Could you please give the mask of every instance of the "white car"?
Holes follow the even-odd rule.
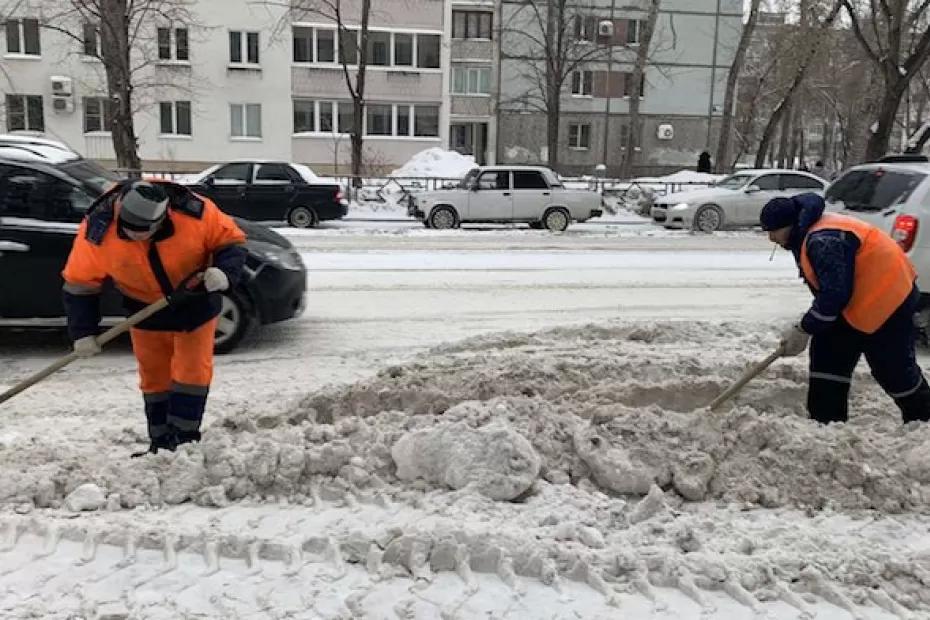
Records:
[[[742,170],[724,178],[709,188],[675,193],[659,197],[650,212],[654,222],[667,228],[680,228],[705,232],[712,232],[726,228],[757,226],[762,208],[773,198],[808,192],[823,193],[828,182],[812,174],[794,170],[766,169],[762,170]]]
[[[828,211],[836,212],[869,222],[890,234],[907,253],[918,272],[918,286],[921,292],[921,308],[918,321],[925,330],[930,324],[930,239],[930,161],[923,155],[888,156],[877,162],[860,165],[849,169],[836,179],[825,194]]]
[[[439,229],[454,228],[465,222],[486,223],[527,223],[534,228],[546,228],[553,231],[564,231],[572,221],[582,222],[602,214],[601,196],[594,191],[565,188],[557,174],[548,168],[535,166],[486,166],[471,170],[455,188],[414,194],[408,200],[408,214],[423,221],[427,227]]]

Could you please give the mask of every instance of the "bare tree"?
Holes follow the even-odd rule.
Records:
[[[640,112],[641,88],[644,82],[645,70],[649,59],[651,46],[657,23],[661,0],[649,0],[647,19],[643,24],[632,77],[632,86],[629,90],[629,132],[620,174],[621,178],[631,178],[633,174],[633,166],[636,150],[639,146],[639,138],[642,132]]]
[[[190,25],[194,23],[190,7],[194,0],[53,0],[45,10],[40,24],[43,29],[56,32],[78,43],[85,54],[101,61],[104,72],[109,103],[110,131],[118,167],[135,175],[142,170],[133,115],[138,109],[135,102],[140,90],[164,86],[152,73],[152,67],[158,61],[156,31],[151,26],[153,22]],[[87,45],[90,31],[99,39],[99,45]]]
[[[930,55],[930,29],[927,25],[930,8],[930,0],[871,0],[867,3],[856,0],[841,0],[851,21],[853,33],[867,56],[877,69],[883,81],[882,95],[877,115],[876,125],[868,140],[865,155],[867,159],[876,159],[887,152],[902,98]]]
[[[748,18],[743,30],[728,74],[724,104],[724,108],[715,159],[716,172],[720,173],[729,168],[729,151],[735,104],[736,88],[743,71],[746,53],[751,42],[759,16],[761,0],[751,0]]]
[[[792,80],[772,112],[764,129],[754,165],[758,168],[764,167],[767,154],[779,124],[784,120],[781,154],[783,161],[787,159],[788,148],[786,143],[790,132],[792,105],[796,95],[824,42],[830,38],[826,36],[832,27],[842,7],[842,0],[837,0],[825,17],[820,20],[809,16],[806,7],[802,6],[802,25],[799,29],[796,39],[799,44],[806,41],[806,49],[802,49]]]
[[[511,5],[516,7],[501,29],[501,40],[507,38],[510,48],[501,52],[509,59],[518,61],[520,78],[528,84],[528,89],[506,103],[516,103],[544,114],[546,119],[547,164],[555,170],[559,164],[559,140],[562,97],[574,74],[587,63],[605,58],[606,47],[578,35],[579,24],[589,24],[584,28],[594,28],[593,22],[586,19],[584,8],[570,0],[524,0]],[[591,39],[596,39],[595,33],[589,33]]]

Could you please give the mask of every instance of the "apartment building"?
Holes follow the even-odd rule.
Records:
[[[571,49],[571,58],[586,60],[573,70],[562,96],[558,159],[562,173],[592,174],[598,164],[606,164],[608,175],[619,172],[629,134],[629,95],[639,88],[642,129],[634,170],[647,174],[694,166],[701,150],[715,151],[716,131],[722,111],[728,70],[742,30],[742,0],[662,0],[643,82],[635,86],[632,77],[646,11],[646,1],[593,0],[571,6],[570,35],[591,49]],[[525,49],[527,39],[540,37],[542,21],[519,0],[501,0],[500,15],[505,34],[501,52],[501,88],[497,152],[501,162],[546,161],[546,116],[527,100],[539,99],[538,71],[532,71],[533,56]]]
[[[135,127],[146,170],[196,171],[216,162],[239,158],[287,159],[307,164],[323,173],[348,174],[354,118],[344,62],[353,85],[358,54],[365,52],[368,66],[365,90],[364,163],[368,173],[390,172],[420,150],[439,146],[472,155],[480,163],[545,161],[545,116],[514,103],[528,86],[512,43],[521,3],[516,0],[381,0],[373,3],[367,49],[360,50],[358,2],[342,2],[345,31],[341,35],[333,20],[316,13],[289,14],[280,4],[241,0],[198,0],[186,4],[185,18],[168,21],[150,18],[134,42]],[[0,15],[8,16],[0,33],[0,125],[8,131],[35,131],[64,141],[87,156],[115,166],[104,71],[99,59],[99,25],[55,13],[64,3],[57,0],[0,0]],[[643,165],[692,165],[707,143],[722,106],[726,71],[741,28],[740,0],[663,0],[656,40],[663,42],[652,55],[641,89],[644,119]],[[572,6],[572,35],[612,53],[577,70],[563,96],[560,159],[562,172],[590,172],[604,160],[612,168],[621,161],[633,59],[640,31],[643,3],[592,0]],[[605,21],[612,24],[609,38],[604,36]]]

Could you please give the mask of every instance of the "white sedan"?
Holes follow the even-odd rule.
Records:
[[[759,225],[759,216],[766,203],[775,197],[792,195],[808,192],[823,194],[828,182],[812,174],[791,170],[766,169],[762,170],[743,170],[722,179],[710,188],[668,194],[657,198],[651,210],[652,221],[668,228],[679,228],[710,232],[728,228],[754,226]]]

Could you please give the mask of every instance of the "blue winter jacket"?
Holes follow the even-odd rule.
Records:
[[[834,326],[852,297],[854,282],[855,258],[860,246],[858,238],[853,234],[846,231],[831,229],[819,230],[808,236],[808,231],[821,217],[825,209],[824,199],[812,192],[791,197],[799,207],[798,223],[791,231],[789,246],[799,267],[800,276],[811,289],[814,299],[810,308],[803,317],[800,326],[807,333],[816,334]],[[818,290],[813,289],[800,270],[800,256],[805,237],[808,257],[818,280]]]

